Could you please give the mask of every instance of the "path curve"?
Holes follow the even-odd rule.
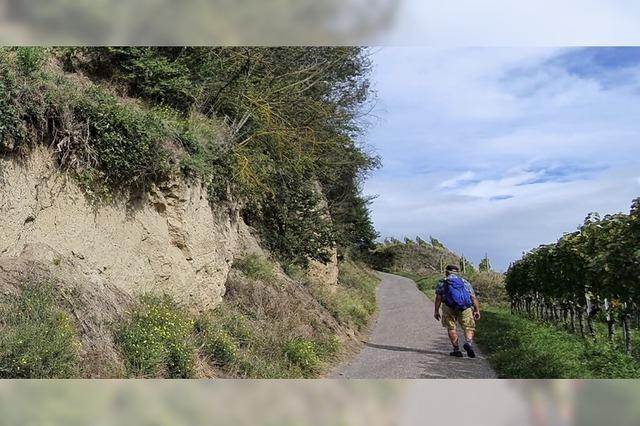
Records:
[[[361,352],[349,361],[339,366],[330,376],[334,378],[387,378],[391,379],[424,378],[495,378],[496,376],[481,352],[477,351],[477,359],[449,357],[451,347],[445,329],[433,318],[434,304],[417,287],[414,281],[400,276],[380,272],[381,280],[377,295],[378,307],[378,315],[369,338]]]

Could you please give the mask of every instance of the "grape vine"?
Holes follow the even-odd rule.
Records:
[[[505,281],[513,312],[548,321],[563,322],[574,332],[586,336],[595,336],[594,324],[601,320],[607,323],[608,338],[613,341],[616,323],[622,327],[625,350],[631,352],[631,329],[640,325],[640,224],[640,197],[633,201],[629,214],[614,214],[601,217],[595,213],[589,214],[577,231],[566,234],[555,243],[540,246],[527,253],[508,268]]]

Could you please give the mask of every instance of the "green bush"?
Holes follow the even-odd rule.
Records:
[[[261,378],[293,378],[316,377],[321,371],[326,361],[335,357],[339,354],[341,347],[340,339],[336,336],[330,336],[320,333],[317,339],[304,338],[300,337],[292,339],[291,326],[286,326],[274,319],[268,322],[251,323],[240,311],[239,306],[223,305],[196,320],[195,326],[199,343],[203,354],[209,363],[218,367],[228,374],[234,377]]]
[[[319,371],[321,364],[320,356],[318,356],[317,349],[315,342],[305,338],[300,337],[289,341],[284,346],[284,354],[291,365],[300,368],[305,376],[305,377],[313,375]]]
[[[359,330],[362,330],[367,324],[370,316],[375,311],[375,307],[371,304],[361,300],[356,296],[347,292],[339,292],[336,297],[337,300],[335,310],[335,315],[337,320],[342,323],[354,326]]]
[[[504,274],[489,270],[487,271],[482,271],[469,274],[468,279],[472,284],[481,304],[489,304],[492,306],[509,307],[509,298],[505,288]]]
[[[238,360],[240,353],[240,349],[249,345],[253,337],[253,333],[245,317],[239,313],[223,306],[220,306],[210,314],[199,318],[196,322],[196,329],[204,352],[211,362],[223,367],[230,367]]]
[[[78,362],[78,344],[74,327],[67,313],[55,304],[53,286],[46,283],[30,283],[21,292],[19,296],[10,300],[3,313],[4,328],[0,332],[0,378],[69,378],[79,375]]]
[[[0,152],[5,150],[14,148],[22,139],[26,137],[26,132],[20,116],[20,109],[15,105],[15,100],[19,92],[17,78],[15,71],[11,66],[11,58],[8,51],[0,51],[0,84]]]
[[[45,48],[37,47],[20,47],[16,49],[16,53],[17,63],[21,72],[28,75],[40,70],[42,66],[47,58],[47,52]]]
[[[328,309],[337,320],[342,324],[361,330],[368,325],[370,318],[376,310],[376,291],[379,280],[377,276],[363,267],[351,261],[346,261],[339,264],[339,284],[337,288],[332,290],[321,288],[314,289],[315,294],[323,306]]]
[[[298,265],[294,263],[288,263],[284,266],[284,270],[287,275],[291,278],[295,280],[299,280],[303,278],[305,276],[305,272],[303,268]]]
[[[302,374],[297,367],[292,369],[284,360],[268,358],[263,355],[250,352],[245,352],[239,357],[234,366],[234,373],[241,377],[250,378],[271,379],[294,378],[302,378]]]
[[[331,261],[331,250],[335,245],[335,230],[330,218],[328,210],[321,207],[321,201],[319,195],[315,193],[310,184],[305,184],[301,177],[295,178],[282,175],[277,177],[272,196],[264,198],[259,205],[249,204],[245,209],[244,215],[250,225],[256,226],[269,249],[276,254],[284,261],[306,267],[310,258],[325,263]]]
[[[361,294],[350,289],[339,288],[332,292],[328,290],[316,290],[316,296],[320,301],[331,313],[338,322],[349,327],[357,330],[361,330],[367,325],[370,318],[376,308],[375,304],[363,299]]]
[[[190,71],[184,63],[174,59],[169,55],[158,54],[158,49],[149,47],[102,47],[98,48],[86,48],[66,49],[62,55],[68,65],[79,64],[84,71],[99,78],[112,79],[127,87],[128,91],[134,96],[162,104],[166,104],[181,111],[187,112],[195,102],[196,89],[190,75]]]
[[[342,346],[340,339],[336,336],[329,336],[329,337],[316,341],[316,349],[319,357],[324,360],[328,359],[337,355],[341,352]]]
[[[169,153],[160,145],[169,132],[163,126],[162,118],[151,112],[147,112],[121,103],[112,95],[97,87],[92,87],[81,93],[73,106],[74,120],[87,123],[91,146],[84,149],[90,151],[81,153],[86,156],[95,155],[98,168],[105,173],[104,178],[112,187],[143,186],[166,177],[170,170]]]
[[[236,341],[224,330],[209,330],[204,337],[204,346],[203,348],[208,357],[214,361],[214,363],[224,366],[232,363],[237,359],[239,347]]]
[[[196,321],[195,326],[203,352],[210,362],[219,366],[230,372],[237,371],[250,350],[249,346],[255,347],[255,334],[247,318],[233,306],[227,306],[223,304],[211,312],[202,316]]]
[[[195,347],[192,335],[194,324],[185,311],[179,307],[170,297],[166,295],[162,297],[152,296],[144,296],[128,318],[120,324],[116,333],[116,341],[126,361],[128,373],[133,376],[155,377],[187,378],[192,376],[195,356]]]
[[[150,183],[166,178],[171,168],[169,153],[162,143],[177,137],[179,130],[166,127],[171,124],[160,111],[146,109],[120,100],[106,90],[96,85],[80,85],[60,74],[42,72],[36,75],[32,72],[46,57],[46,52],[41,49],[30,50],[2,51],[5,61],[0,66],[0,147],[15,149],[31,142],[31,135],[54,138],[50,143],[56,146],[58,159],[62,167],[82,176],[91,178],[113,189],[144,187]]]
[[[262,378],[294,378],[317,377],[322,371],[327,361],[335,360],[340,353],[342,345],[338,336],[329,334],[326,330],[317,330],[313,337],[295,337],[294,326],[287,321],[286,326],[281,319],[265,321],[252,320],[242,315],[240,306],[223,304],[212,311],[200,317],[194,324],[202,354],[208,362],[233,377]]]
[[[273,266],[266,258],[253,254],[237,260],[233,263],[233,267],[243,272],[247,277],[269,283],[273,283],[276,279]]]

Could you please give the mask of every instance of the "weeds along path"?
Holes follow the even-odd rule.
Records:
[[[368,341],[358,355],[335,370],[330,377],[339,378],[494,378],[495,374],[483,354],[477,351],[478,357],[474,359],[449,357],[451,348],[445,330],[433,317],[434,305],[416,286],[412,280],[390,274],[380,273],[382,281],[378,290],[378,302],[379,312]]]

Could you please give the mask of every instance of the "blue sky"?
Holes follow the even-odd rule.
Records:
[[[553,48],[464,48],[388,47],[374,50],[375,82],[378,98],[374,113],[376,119],[366,140],[383,159],[383,167],[372,175],[364,186],[365,193],[379,195],[372,205],[373,220],[382,237],[435,237],[476,263],[487,253],[497,269],[503,270],[524,251],[555,240],[565,232],[574,231],[589,212],[611,213],[628,210],[632,199],[640,195],[640,48],[557,49]]]

